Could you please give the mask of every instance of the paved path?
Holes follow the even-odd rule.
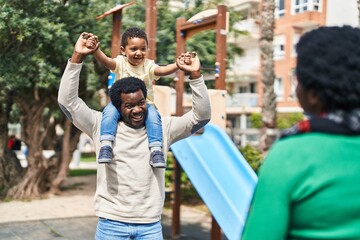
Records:
[[[74,240],[89,240],[94,239],[94,235],[97,222],[97,219],[94,214],[93,199],[95,189],[96,175],[79,177],[71,177],[64,185],[70,187],[71,190],[64,191],[62,195],[58,196],[52,195],[45,199],[33,200],[29,202],[18,201],[0,202],[0,240],[48,240],[57,239],[61,240],[65,239]],[[203,240],[210,239],[211,221],[211,217],[208,213],[186,206],[181,206],[181,235],[176,239],[197,240]],[[163,231],[164,239],[168,240],[171,239],[171,209],[164,209],[162,217]]]
[[[13,240],[51,240],[55,239],[82,240],[94,239],[95,230],[97,222],[97,218],[93,216],[87,216],[85,217],[78,217],[60,218],[52,219],[32,220],[16,222],[0,223],[0,239]],[[201,240],[210,239],[211,218],[206,213],[187,207],[182,207],[181,212],[181,235],[175,239],[192,240]],[[164,240],[171,240],[171,210],[165,209],[162,219]],[[223,236],[224,240],[228,238]]]

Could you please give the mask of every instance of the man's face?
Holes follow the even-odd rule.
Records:
[[[146,100],[144,97],[143,93],[139,88],[139,90],[133,93],[122,93],[121,95],[122,103],[120,108],[121,118],[124,123],[129,126],[133,128],[140,128],[144,126],[145,124],[145,119],[147,108]]]

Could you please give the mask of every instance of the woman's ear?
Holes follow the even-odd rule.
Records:
[[[323,106],[324,108],[323,104],[316,91],[312,89],[309,89],[306,94],[308,99],[309,106],[317,113],[320,113],[324,111]]]

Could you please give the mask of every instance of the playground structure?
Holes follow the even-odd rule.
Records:
[[[113,19],[112,22],[112,31],[111,50],[111,57],[114,58],[120,54],[121,39],[120,38],[121,34],[120,30],[122,26],[122,11],[124,8],[134,4],[136,2],[129,2],[129,3],[118,5],[115,7],[96,17],[96,20],[100,19],[109,15],[112,14]]]
[[[241,235],[257,180],[257,177],[255,173],[236,147],[225,131],[213,124],[207,124],[204,129],[204,133],[200,135],[194,135],[173,144],[171,148],[174,155],[179,162],[204,202],[214,217],[221,227],[228,239],[241,239]]]
[[[216,10],[211,12],[211,14],[207,14],[209,11],[199,13],[188,20],[187,22],[185,18],[178,18],[176,24],[176,41],[177,45],[176,52],[177,56],[186,51],[186,41],[193,36],[205,30],[216,29],[216,61],[215,65],[216,69],[215,80],[215,88],[221,90],[225,90],[226,86],[225,82],[226,56],[226,40],[228,19],[227,8],[225,5],[219,5]],[[177,160],[174,163],[174,169],[175,195],[173,207],[173,221],[172,236],[173,238],[180,234],[180,190],[181,166]],[[180,71],[177,73],[176,90],[176,115],[179,116],[183,115],[183,104],[184,82],[184,72]],[[213,216],[212,221],[211,240],[221,240],[221,229]],[[221,127],[225,128],[225,113],[223,116],[224,123]],[[225,104],[222,110],[223,112],[225,109]]]
[[[240,239],[248,208],[257,179],[256,175],[225,132],[226,115],[225,110],[225,93],[226,41],[228,17],[227,6],[219,5],[217,9],[202,12],[194,16],[187,21],[184,17],[177,19],[176,28],[176,41],[177,45],[176,56],[186,51],[186,40],[203,30],[216,29],[215,90],[209,90],[212,109],[211,124],[205,127],[204,134],[199,136],[193,136],[175,143],[171,147],[175,157],[174,162],[174,184],[172,202],[172,239],[176,239],[180,234],[180,179],[183,168],[211,212],[213,217],[211,235],[211,240],[221,240],[221,233],[220,224],[226,236],[230,239]],[[156,0],[146,0],[147,5],[146,12],[146,31],[149,42],[149,58],[155,60],[156,56]],[[116,7],[95,18],[98,19],[113,14],[113,25],[111,49],[111,56],[116,57],[120,52],[120,34],[122,9],[135,3],[131,2]],[[161,86],[154,86],[155,96],[155,103],[163,116],[170,116],[170,88]],[[184,71],[178,71],[175,84],[176,94],[176,116],[183,116]]]

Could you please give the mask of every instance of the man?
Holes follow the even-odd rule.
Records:
[[[165,169],[152,168],[149,164],[150,154],[144,120],[147,109],[146,104],[146,91],[143,81],[133,77],[120,80],[111,90],[111,97],[123,117],[118,124],[116,138],[114,142],[113,157],[111,164],[98,165],[97,172],[97,189],[95,195],[95,212],[99,219],[95,239],[141,239],[162,240],[161,216],[165,195],[164,183],[165,175]],[[79,77],[84,57],[96,51],[97,47],[90,49],[86,47],[86,40],[80,35],[74,48],[73,54],[67,65],[60,84],[58,100],[61,109],[72,122],[82,131],[92,138],[97,152],[100,147],[100,131],[101,113],[89,108],[78,96]],[[186,59],[187,54],[183,54],[177,58],[177,64],[180,69],[189,73],[193,99],[192,110],[180,117],[163,117],[163,147],[165,156],[171,144],[194,133],[210,121],[211,112],[209,99],[204,81],[200,71],[200,63],[197,56],[191,56],[191,64]]]

